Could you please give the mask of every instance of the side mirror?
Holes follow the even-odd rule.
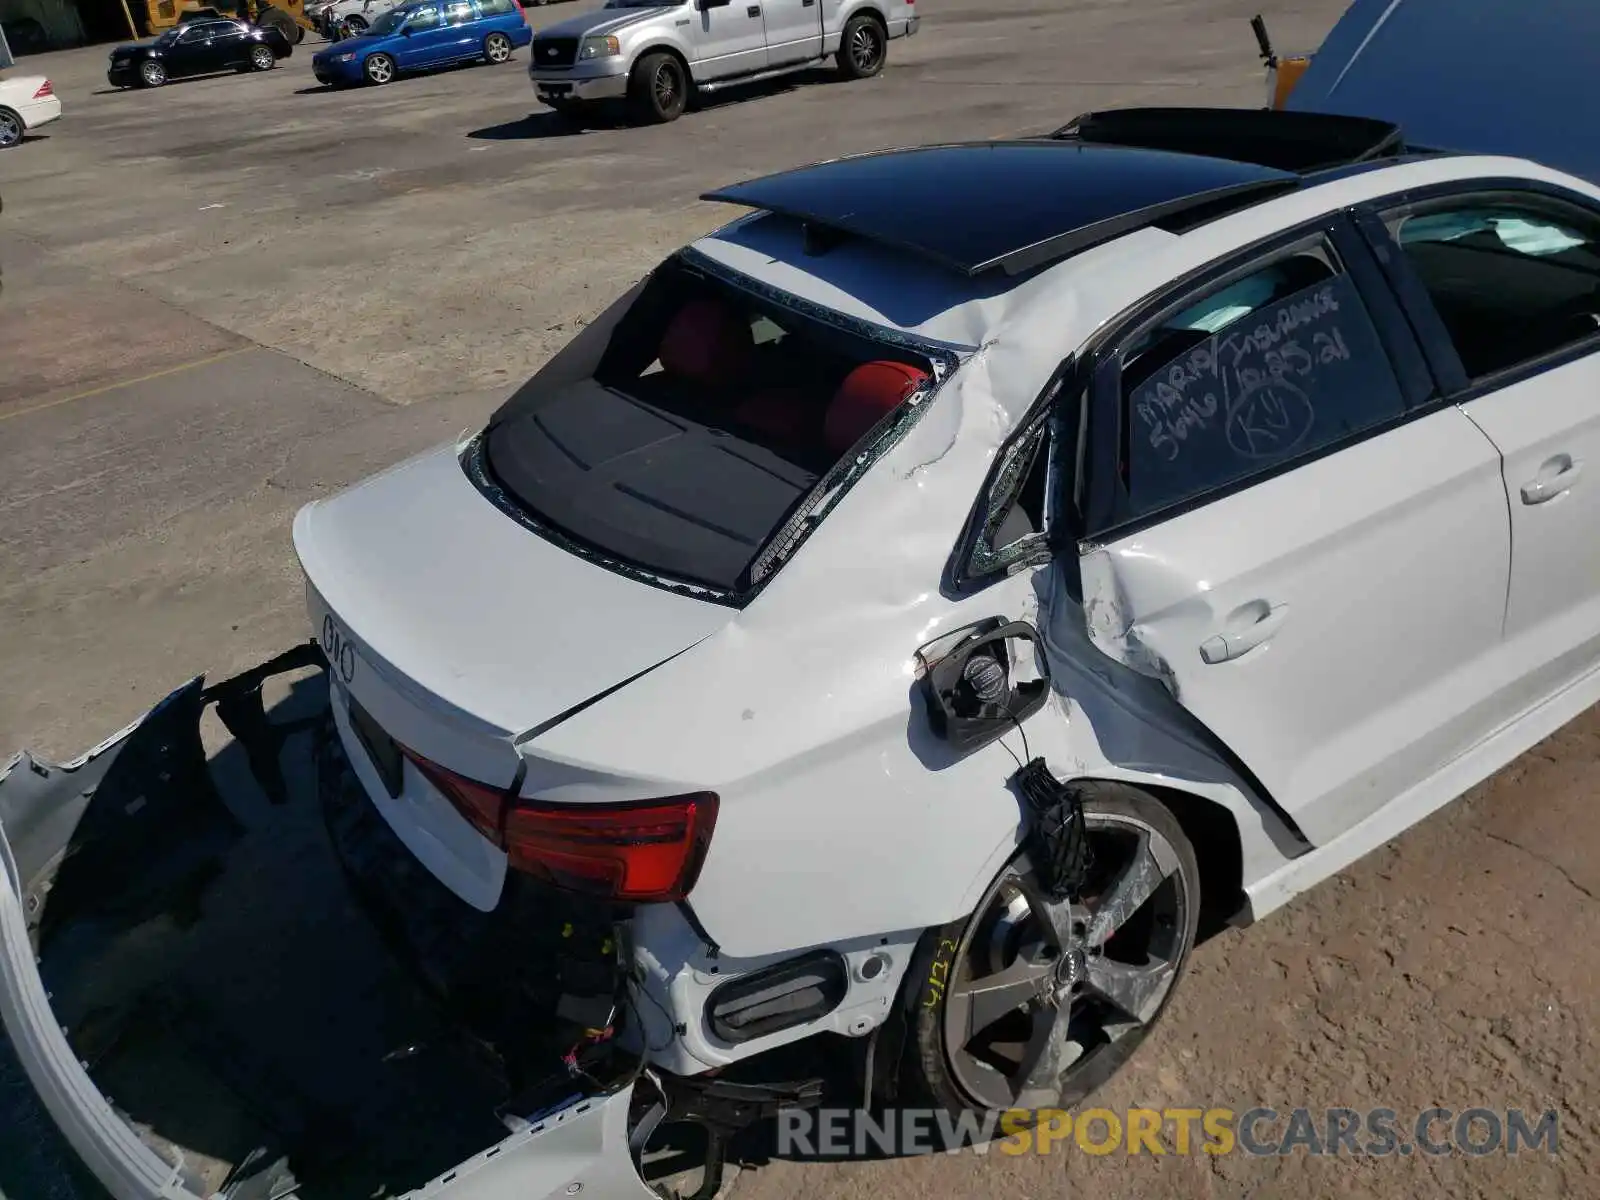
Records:
[[[402,36],[407,37],[411,37],[413,32],[411,27],[408,25],[402,27],[401,32]]]

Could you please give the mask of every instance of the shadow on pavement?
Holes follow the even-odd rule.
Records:
[[[600,114],[586,115],[582,121],[552,111],[533,113],[520,119],[470,131],[467,136],[475,140],[508,141],[530,140],[579,135],[590,129],[624,128],[626,123],[622,119],[607,120]]]
[[[498,141],[533,140],[577,135],[587,131],[616,130],[633,127],[621,101],[591,103],[577,113],[560,113],[550,110],[535,112],[523,118],[474,130],[466,134],[471,139]],[[774,79],[735,86],[694,100],[682,120],[693,120],[696,114],[711,113],[721,108],[784,95],[803,87],[843,82],[834,72],[825,68],[815,68]]]

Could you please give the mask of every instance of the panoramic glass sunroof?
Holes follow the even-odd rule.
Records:
[[[905,149],[836,160],[731,186],[703,197],[787,216],[829,231],[903,249],[969,275],[997,269],[1014,274],[1229,195],[1267,194],[1299,185],[1296,174],[1250,163],[1148,149],[1047,141],[1019,141]]]

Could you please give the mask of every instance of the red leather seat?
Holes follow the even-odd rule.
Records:
[[[798,388],[789,389],[775,388],[754,394],[739,404],[732,412],[734,420],[791,448],[815,447],[819,431],[819,407],[813,394]]]
[[[728,386],[738,381],[746,371],[754,344],[750,323],[730,307],[709,298],[689,302],[674,315],[661,340],[657,356],[666,372],[684,379],[714,387]]]
[[[858,366],[845,378],[829,406],[824,423],[824,438],[833,454],[843,454],[880,420],[930,379],[928,373],[907,364],[891,361],[874,361]]]

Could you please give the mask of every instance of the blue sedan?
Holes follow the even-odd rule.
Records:
[[[398,6],[377,19],[364,35],[335,43],[312,57],[315,77],[324,84],[388,83],[402,72],[425,70],[452,63],[480,59],[499,64],[510,59],[515,49],[529,45],[533,33],[524,18],[518,0],[423,0]]]

